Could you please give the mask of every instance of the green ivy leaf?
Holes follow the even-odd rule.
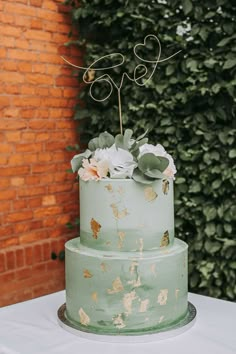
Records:
[[[192,10],[193,8],[192,2],[189,0],[182,0],[182,4],[183,10],[185,15],[189,14]]]

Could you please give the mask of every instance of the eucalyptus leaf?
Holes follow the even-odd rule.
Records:
[[[161,172],[162,172],[167,168],[169,164],[169,160],[167,158],[159,156],[157,156],[152,153],[146,153],[139,158],[138,162],[138,166],[140,170],[144,173],[151,170],[158,170]]]
[[[75,155],[72,159],[71,162],[72,171],[74,172],[78,171],[81,166],[82,166],[83,159],[87,159],[91,156],[91,152],[88,148],[86,151],[80,154]]]

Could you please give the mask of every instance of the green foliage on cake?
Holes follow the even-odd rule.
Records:
[[[75,1],[67,0],[71,7],[73,26],[79,29],[79,40],[72,43],[86,47],[85,64],[88,65],[104,55],[119,51],[126,54],[126,70],[130,75],[137,64],[134,59],[132,49],[134,44],[142,42],[145,35],[155,32],[162,44],[164,58],[177,50],[183,50],[179,55],[167,62],[160,63],[157,71],[150,82],[141,89],[127,80],[121,92],[124,129],[131,128],[139,135],[148,129],[150,142],[160,141],[174,158],[178,172],[175,182],[175,212],[176,236],[186,240],[190,247],[189,254],[189,283],[190,291],[231,300],[236,298],[235,280],[236,258],[236,243],[234,230],[236,210],[234,203],[236,172],[232,167],[236,158],[235,141],[235,85],[236,61],[235,57],[236,7],[235,1],[231,0],[200,1],[194,0],[163,0],[147,1],[103,0],[89,1],[81,0],[78,8]],[[109,100],[99,103],[93,101],[88,94],[89,87],[85,87],[80,96],[85,105],[76,107],[75,119],[80,120],[80,127],[83,133],[82,137],[88,142],[99,131],[119,132],[117,96],[113,94]],[[97,95],[105,95],[108,89],[106,85],[99,85],[95,89]],[[122,68],[118,67],[113,71],[113,80],[119,80]],[[154,46],[149,42],[149,52],[150,58],[156,54]],[[145,171],[146,165],[140,164]]]

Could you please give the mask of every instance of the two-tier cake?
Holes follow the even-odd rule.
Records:
[[[82,331],[100,334],[129,335],[159,332],[171,328],[183,320],[188,313],[187,286],[187,244],[174,237],[173,177],[176,170],[172,159],[159,144],[154,146],[141,139],[131,139],[132,131],[126,131],[123,138],[129,142],[122,147],[116,145],[117,140],[107,133],[102,133],[99,137],[105,137],[106,143],[101,138],[97,145],[92,141],[85,153],[76,155],[72,161],[72,168],[80,175],[80,237],[66,242],[66,307],[65,316],[70,323]]]

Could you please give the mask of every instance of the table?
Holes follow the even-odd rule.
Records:
[[[113,354],[167,354],[171,353],[176,354],[236,354],[236,304],[231,302],[211,298],[189,293],[189,301],[194,304],[197,309],[197,318],[196,322],[192,328],[178,336],[165,340],[148,343],[107,343],[94,341],[81,338],[65,330],[58,325],[57,316],[57,310],[65,301],[65,292],[61,291],[56,293],[6,307],[0,308],[0,354],[76,354],[80,353],[89,354],[102,354],[106,353]]]

